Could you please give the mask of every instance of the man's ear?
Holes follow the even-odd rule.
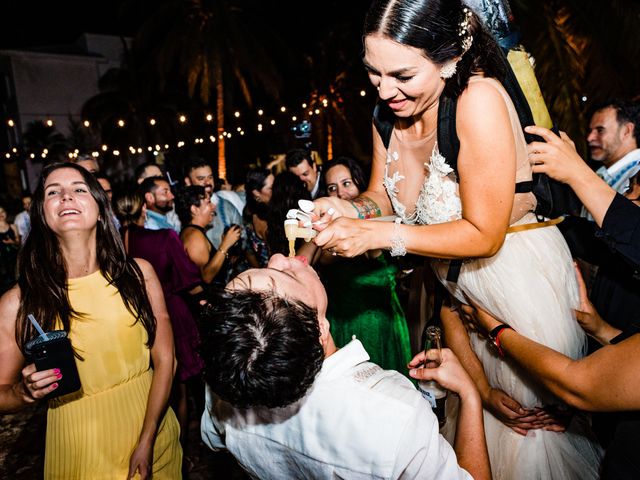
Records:
[[[325,345],[327,339],[328,339],[330,332],[330,324],[326,317],[321,317],[323,318],[319,318],[320,338],[321,344]]]
[[[186,186],[190,186],[192,185],[189,177],[188,176],[184,178],[185,187]]]
[[[626,122],[622,127],[621,131],[622,133],[622,137],[626,139],[627,138],[631,139],[635,138],[633,137],[635,126],[632,122]],[[637,143],[640,139],[635,139]]]
[[[148,192],[144,194],[145,201],[147,205],[154,205],[155,203],[155,199],[154,195],[150,192]]]

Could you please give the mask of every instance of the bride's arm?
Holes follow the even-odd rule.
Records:
[[[458,157],[458,167],[463,219],[436,225],[413,226],[409,225],[395,225],[384,222],[361,222],[345,218],[338,218],[316,237],[315,242],[324,248],[333,248],[342,255],[353,256],[372,249],[390,247],[394,238],[402,239],[409,253],[442,258],[486,257],[494,255],[502,245],[508,226],[515,192],[516,154],[510,119],[504,99],[495,87],[485,82],[474,82],[467,88],[458,101],[457,118],[457,133],[460,140],[460,151]],[[371,182],[380,184],[384,168],[384,161],[377,158],[374,167],[377,176],[372,178]]]

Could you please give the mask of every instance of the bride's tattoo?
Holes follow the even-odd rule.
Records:
[[[350,202],[358,213],[358,219],[367,219],[381,216],[381,211],[378,205],[374,201],[369,198],[365,196],[360,196],[350,201]]]

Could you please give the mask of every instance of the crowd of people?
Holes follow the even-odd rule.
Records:
[[[253,167],[236,186],[214,175],[211,161],[195,156],[170,175],[154,161],[139,164],[128,184],[116,189],[95,158],[80,156],[72,162],[46,164],[35,189],[22,197],[23,210],[13,218],[0,208],[0,412],[15,411],[41,401],[48,401],[44,478],[181,478],[188,475],[188,420],[201,417],[202,440],[213,449],[227,449],[252,478],[626,479],[640,477],[634,446],[640,435],[640,392],[634,364],[640,345],[640,196],[640,103],[636,100],[611,100],[593,107],[587,137],[591,161],[602,163],[596,171],[580,156],[570,138],[542,127],[521,125],[516,108],[504,86],[503,52],[477,15],[460,0],[373,0],[364,22],[362,62],[380,98],[372,117],[373,151],[371,163],[340,155],[320,165],[306,148],[288,150],[281,171]],[[435,321],[443,328],[445,349],[415,352],[397,282],[404,258],[432,273],[439,291],[428,291]],[[57,397],[68,370],[37,367],[29,346],[41,331],[63,330],[72,343],[81,389]],[[571,187],[583,206],[553,222],[536,214],[537,195],[516,185],[530,184],[535,174],[544,174]],[[456,159],[442,156],[440,103],[456,98],[455,128],[460,147]],[[302,199],[314,206],[299,226],[317,230],[314,239],[296,239],[293,257],[283,224]],[[449,390],[443,428],[415,383],[429,379]],[[538,136],[527,144],[525,133]]]

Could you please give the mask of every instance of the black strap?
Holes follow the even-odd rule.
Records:
[[[376,129],[380,135],[385,148],[388,149],[395,121],[395,116],[389,107],[384,103],[378,102],[374,108],[373,119]]]
[[[451,98],[443,94],[440,98],[438,108],[438,120],[437,133],[438,149],[440,153],[445,159],[447,163],[454,171],[457,176],[457,161],[460,144],[456,129],[457,98]]]

